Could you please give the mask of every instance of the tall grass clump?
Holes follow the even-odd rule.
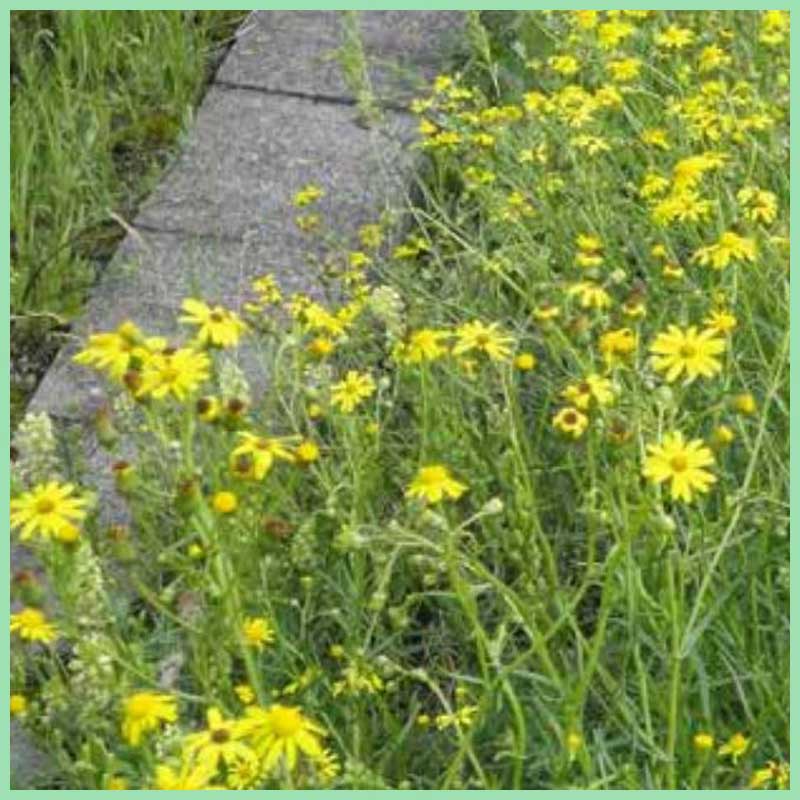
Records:
[[[499,33],[470,18],[475,55],[464,75],[442,75],[415,104],[427,170],[412,228],[399,241],[384,222],[367,225],[325,260],[326,299],[283,295],[272,275],[261,276],[241,310],[218,306],[210,296],[183,301],[180,342],[154,337],[131,322],[91,335],[76,360],[107,375],[110,395],[96,417],[97,438],[112,454],[110,476],[82,472],[75,457],[59,462],[47,418],[28,418],[21,433],[12,489],[11,526],[42,561],[57,604],[32,573],[16,576],[11,710],[41,739],[70,788],[747,788],[786,788],[789,782],[788,361],[788,15],[784,12],[580,12],[532,12],[504,20]],[[295,196],[297,224],[311,236],[329,235],[314,203],[329,187],[305,186]],[[256,385],[236,364],[237,349],[268,364],[269,385]]]
[[[215,51],[242,15],[229,12],[110,11],[16,11],[11,13],[11,304],[15,338],[15,366],[19,373],[40,372],[53,349],[49,335],[61,336],[72,317],[79,311],[98,268],[109,258],[140,201],[151,189],[207,82]],[[29,378],[21,375],[19,389],[23,395]]]

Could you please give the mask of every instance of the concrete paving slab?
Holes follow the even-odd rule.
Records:
[[[241,37],[217,74],[218,81],[256,87],[275,92],[291,92],[354,99],[354,93],[344,79],[334,51],[342,45],[342,11],[260,11],[253,15],[243,27]],[[371,84],[378,98],[388,104],[405,104],[418,93],[421,86],[436,75],[447,61],[447,55],[463,42],[464,13],[456,11],[362,11],[358,16]]]
[[[144,203],[134,224],[238,239],[246,236],[272,240],[284,235],[294,242],[297,238],[293,218],[297,212],[290,205],[294,193],[307,182],[321,185],[327,193],[316,209],[338,229],[352,232],[354,223],[365,216],[365,208],[376,214],[394,198],[407,178],[409,164],[404,148],[414,138],[415,119],[403,114],[390,114],[384,127],[365,129],[355,124],[352,107],[293,98],[212,88],[206,97],[184,151],[154,194]]]

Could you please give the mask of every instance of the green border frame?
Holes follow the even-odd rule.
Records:
[[[541,0],[493,2],[409,0],[379,4],[362,0],[310,0],[271,3],[265,10],[510,10],[572,9],[737,10],[793,9],[791,3],[765,0],[682,3],[657,1],[616,4],[576,0],[548,3]],[[2,199],[2,219],[0,223],[5,252],[9,252],[10,210],[10,85],[7,79],[0,85],[2,158],[0,169],[6,176]],[[800,599],[797,588],[800,571],[800,527],[791,514],[791,558],[794,565],[791,571],[792,589],[790,612],[796,621],[791,631],[791,674],[800,675]],[[2,361],[0,403],[3,417],[9,420],[10,410],[9,270],[0,287],[0,357]],[[153,8],[167,10],[241,8],[243,4],[225,0],[216,3],[203,0],[187,4],[152,1],[122,4],[113,10],[142,10]],[[34,798],[41,790],[10,790],[10,729],[2,725],[0,732],[0,786],[16,798]],[[42,8],[42,3],[19,2],[4,8],[0,20],[0,62],[9,65],[10,11]],[[506,798],[529,798],[535,795],[546,795],[555,799],[606,794],[609,790],[498,790]],[[797,449],[800,437],[800,426],[791,423],[790,492],[791,500],[800,499],[800,456]],[[368,791],[358,792],[367,795],[390,795],[407,799],[422,796],[461,796],[485,794],[485,790],[455,791],[418,790],[408,791]],[[800,694],[796,680],[791,688],[790,755],[800,752],[798,745]],[[10,637],[7,631],[1,642],[5,691],[0,692],[0,718],[8,718]],[[797,130],[791,126],[790,145],[790,184],[792,189],[798,186]],[[7,585],[10,579],[8,518],[5,514],[2,562],[0,572]],[[793,205],[790,216],[791,249],[794,254],[800,242],[798,227],[800,207]],[[790,42],[790,70],[794,73],[800,45],[800,29],[793,25]],[[300,799],[355,793],[351,790],[296,791],[292,794]],[[2,502],[5,509],[9,503],[9,462],[2,462]],[[633,790],[624,794],[645,798],[662,798],[668,790]],[[108,796],[108,790],[62,790],[65,795]],[[800,310],[800,289],[795,281],[791,289],[791,314]],[[791,336],[790,362],[800,351],[800,332],[793,330]],[[800,107],[800,85],[793,79],[790,94],[792,107]],[[733,790],[695,790],[687,793],[721,797],[731,794]],[[83,10],[106,10],[109,3],[85,2],[78,7]],[[10,449],[10,426],[2,426],[2,444],[5,453]],[[118,794],[160,796],[156,791],[130,790]],[[798,388],[799,372],[791,372],[790,389],[793,395]],[[785,796],[800,797],[800,778],[796,778],[794,786]],[[48,4],[50,9],[67,10],[70,6],[61,0]],[[9,597],[3,593],[3,608],[7,619],[10,612]],[[753,790],[736,790],[736,796],[758,794]],[[207,791],[189,793],[201,798],[211,797]],[[791,259],[792,266],[798,266],[797,257]],[[216,796],[224,792],[212,791]]]

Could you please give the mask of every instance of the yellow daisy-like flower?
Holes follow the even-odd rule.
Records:
[[[239,432],[240,444],[230,453],[230,462],[231,468],[237,475],[258,480],[262,480],[272,467],[277,458],[289,462],[294,462],[296,456],[289,448],[295,443],[298,437],[288,437],[274,438],[262,437],[249,432]],[[240,468],[243,463],[246,468]]]
[[[212,499],[212,506],[217,513],[224,514],[229,514],[236,510],[238,503],[238,499],[234,493],[226,491],[222,491],[215,493]]]
[[[237,697],[243,705],[250,705],[255,702],[256,698],[255,692],[249,684],[239,684],[234,687],[234,691]]]
[[[242,626],[241,632],[242,636],[247,644],[259,650],[263,649],[265,645],[275,642],[275,632],[270,623],[266,618],[260,617],[250,617],[245,620]]]
[[[224,788],[211,786],[210,782],[216,771],[206,764],[196,764],[186,761],[177,770],[169,765],[158,765],[155,770],[155,790],[202,790],[218,788]]]
[[[580,69],[580,63],[576,58],[570,55],[561,55],[548,58],[548,66],[560,75],[567,76],[574,75]]]
[[[590,281],[582,281],[571,285],[566,289],[569,296],[578,296],[580,304],[582,308],[589,308],[604,309],[611,305],[611,297],[605,289],[597,284]]]
[[[638,342],[636,334],[629,328],[622,328],[608,331],[601,335],[598,342],[599,349],[607,365],[612,366],[623,360],[636,350]]]
[[[10,500],[10,526],[21,528],[20,539],[24,541],[36,535],[44,539],[54,538],[69,541],[76,539],[77,530],[75,524],[86,517],[87,499],[75,495],[75,486],[69,483],[63,484],[52,481],[38,486]]]
[[[514,364],[515,368],[521,371],[529,371],[534,369],[537,364],[537,359],[532,353],[524,352],[517,355],[514,360]]]
[[[669,481],[672,499],[691,503],[694,492],[705,494],[716,480],[715,476],[704,468],[714,464],[714,455],[701,439],[686,441],[680,432],[666,433],[659,444],[651,444],[646,447],[649,453],[641,473],[649,480],[657,484]]]
[[[236,313],[219,305],[212,307],[199,300],[189,298],[184,300],[181,307],[186,314],[178,318],[180,322],[198,326],[197,337],[199,344],[225,348],[236,346],[240,337],[248,328]]]
[[[10,616],[10,633],[17,633],[22,640],[33,642],[50,643],[57,638],[58,632],[54,625],[48,621],[44,613],[38,609],[30,607],[26,607]]]
[[[85,348],[73,357],[73,361],[82,365],[91,366],[108,374],[113,380],[120,381],[127,370],[133,367],[140,367],[152,354],[164,349],[167,345],[166,339],[159,337],[145,337],[137,326],[132,321],[125,321],[115,331],[89,335]]]
[[[578,383],[570,385],[562,392],[562,396],[578,409],[587,410],[593,401],[600,406],[610,405],[614,399],[611,380],[596,374],[591,374]]]
[[[239,730],[248,738],[262,762],[263,769],[269,773],[282,759],[290,772],[296,768],[299,756],[305,756],[313,761],[320,758],[323,752],[321,739],[327,734],[322,727],[305,716],[299,708],[275,704],[268,708],[250,707],[246,709],[244,718],[238,724]]]
[[[183,759],[188,760],[195,759],[199,765],[205,765],[211,769],[216,769],[220,764],[231,765],[238,761],[256,761],[255,753],[239,739],[244,735],[233,720],[225,720],[217,708],[210,708],[207,712],[207,730],[185,736],[183,744]]]
[[[153,356],[145,363],[141,373],[141,379],[136,393],[137,397],[151,397],[155,399],[162,399],[172,395],[179,401],[183,401],[208,379],[210,371],[210,361],[207,354],[190,348],[181,348],[176,350],[166,350]]]
[[[678,50],[681,49],[694,41],[695,35],[691,29],[683,28],[673,24],[660,33],[655,36],[654,40],[658,46],[668,49]]]
[[[750,221],[768,224],[774,221],[777,215],[777,198],[775,194],[769,191],[760,189],[754,186],[745,186],[736,195],[738,201],[744,208],[744,217]]]
[[[730,756],[735,763],[748,749],[751,741],[740,732],[735,732],[718,750],[719,756]]]
[[[700,248],[692,255],[692,261],[697,262],[704,266],[709,266],[714,269],[720,270],[729,265],[732,261],[744,261],[751,262],[755,261],[757,251],[755,241],[750,238],[742,237],[731,230],[723,233],[717,243]]]
[[[10,695],[9,708],[11,716],[21,716],[26,713],[28,706],[27,698],[21,694],[12,694]]]
[[[438,359],[448,354],[447,346],[441,344],[452,335],[448,331],[424,328],[410,334],[407,341],[400,344],[395,353],[395,357],[400,363],[415,364]]]
[[[304,440],[295,448],[294,455],[297,462],[301,464],[310,464],[318,460],[320,456],[320,448],[314,441],[308,440]]]
[[[308,184],[300,189],[295,195],[292,202],[295,207],[302,208],[310,205],[323,197],[326,194],[322,188],[314,184]]]
[[[607,62],[606,67],[613,80],[620,83],[630,81],[638,77],[641,67],[641,60],[636,58],[624,58]]]
[[[710,377],[721,371],[722,365],[716,357],[726,349],[725,340],[718,338],[716,329],[707,329],[698,333],[696,326],[692,326],[682,331],[678,326],[669,325],[667,331],[659,334],[649,348],[654,355],[653,368],[660,372],[665,372],[665,379],[669,382],[674,382],[684,371],[690,381],[700,376]]]
[[[458,340],[452,350],[453,355],[458,356],[476,350],[484,353],[492,360],[500,361],[508,359],[514,340],[511,336],[504,334],[497,323],[491,323],[487,325],[480,321],[474,321],[465,324],[456,329],[455,334]]]
[[[774,787],[775,789],[784,790],[789,787],[790,779],[790,767],[788,763],[779,763],[771,760],[767,762],[766,766],[753,772],[749,785],[750,789],[762,789]]]
[[[354,370],[349,370],[344,379],[331,387],[331,401],[333,405],[339,407],[343,413],[351,413],[361,402],[369,397],[375,392],[376,386],[374,381],[368,373],[360,373]]]
[[[158,729],[162,723],[171,723],[176,721],[177,717],[176,699],[167,694],[144,691],[130,695],[123,703],[123,712],[122,733],[123,737],[130,745],[138,746],[144,733]]]
[[[535,307],[533,315],[536,320],[544,323],[549,322],[555,319],[560,315],[561,311],[559,307],[552,304],[545,304]]]
[[[453,478],[447,467],[440,465],[431,465],[420,468],[416,476],[409,486],[406,492],[406,497],[413,498],[419,498],[429,503],[437,503],[446,497],[453,500],[458,499],[469,487],[457,481]]]
[[[694,734],[692,741],[693,747],[700,752],[706,752],[710,750],[714,747],[714,739],[713,735],[707,732],[701,732]]]
[[[738,323],[736,317],[728,311],[722,310],[719,310],[711,312],[704,320],[707,327],[723,335],[728,333],[735,329]]]
[[[553,417],[552,424],[558,430],[577,439],[582,435],[588,426],[589,421],[587,416],[577,409],[573,407],[567,407],[562,409]]]

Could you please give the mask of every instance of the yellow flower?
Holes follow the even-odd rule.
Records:
[[[700,73],[704,73],[712,70],[718,67],[725,66],[731,62],[731,57],[721,48],[717,45],[711,45],[704,48],[700,53],[698,60],[698,65]]]
[[[598,11],[592,10],[577,10],[569,12],[573,20],[577,27],[587,30],[596,27],[598,20]]]
[[[774,788],[780,790],[789,789],[790,768],[788,763],[779,763],[769,760],[765,767],[754,771],[749,784],[749,788],[754,789]]]
[[[290,462],[294,462],[294,454],[287,448],[296,441],[296,437],[287,437],[273,438],[261,437],[249,432],[243,431],[238,433],[241,443],[230,453],[230,461],[231,469],[239,476],[262,480],[272,467],[276,458]]]
[[[229,514],[236,510],[238,503],[237,497],[234,493],[226,491],[220,491],[213,496],[212,503],[214,509],[217,513],[224,514]]]
[[[259,302],[264,305],[274,305],[280,303],[282,299],[282,294],[273,275],[267,274],[254,279],[251,284],[252,289],[258,296]]]
[[[730,737],[726,743],[719,747],[718,751],[718,755],[722,756],[729,755],[735,764],[748,749],[751,741],[740,732],[737,732]]]
[[[683,268],[677,265],[671,264],[665,264],[662,269],[662,275],[669,280],[678,280],[684,277],[685,272]]]
[[[716,482],[716,477],[703,468],[714,464],[714,458],[710,449],[706,447],[701,439],[686,441],[681,433],[675,432],[664,434],[660,443],[647,445],[647,449],[650,455],[646,458],[642,474],[657,485],[668,480],[671,486],[671,497],[675,500],[692,501],[693,492],[706,493],[712,483]]]
[[[613,49],[624,39],[631,35],[635,29],[630,23],[613,21],[609,21],[601,24],[598,28],[598,40],[602,48],[607,49]]]
[[[226,774],[226,784],[228,789],[237,790],[243,790],[257,788],[256,784],[262,782],[265,776],[264,771],[257,758],[252,758],[248,759],[238,759],[228,766]]]
[[[43,612],[38,609],[30,607],[25,607],[20,611],[11,615],[10,622],[10,631],[18,633],[21,639],[34,642],[50,643],[57,638],[58,632],[53,624],[48,621]]]
[[[376,390],[375,382],[369,374],[350,370],[342,381],[331,386],[331,403],[341,409],[343,413],[350,413],[364,400],[371,396]]]
[[[572,407],[567,407],[560,410],[553,418],[552,422],[554,427],[564,433],[570,435],[574,438],[578,438],[583,434],[587,427],[589,421],[587,416],[577,409]]]
[[[295,195],[292,202],[294,206],[300,208],[305,207],[315,202],[324,196],[326,192],[318,186],[313,184],[308,184],[300,189]]]
[[[746,186],[739,191],[736,196],[739,203],[745,207],[744,215],[747,220],[754,222],[762,222],[769,224],[774,221],[777,215],[777,198],[775,194],[769,191],[759,189],[754,186]]]
[[[431,465],[420,468],[416,476],[406,491],[406,497],[416,497],[431,503],[437,503],[446,497],[453,500],[458,499],[469,487],[455,480],[450,473],[447,467],[440,465]]]
[[[536,357],[530,353],[524,352],[517,355],[514,360],[514,366],[521,371],[528,371],[532,370],[536,367],[537,361]]]
[[[704,320],[707,327],[723,335],[732,331],[737,325],[737,320],[735,316],[729,312],[724,310],[717,310],[709,314]]]
[[[187,298],[182,303],[182,308],[185,314],[178,319],[181,322],[197,326],[197,339],[200,344],[224,348],[236,346],[241,335],[246,331],[247,327],[237,314],[221,306],[210,307],[205,303],[195,299]]]
[[[540,322],[547,322],[551,321],[560,315],[561,311],[559,307],[551,304],[544,304],[534,308],[533,315],[536,320]]]
[[[453,355],[460,356],[474,350],[485,353],[492,360],[501,361],[507,359],[510,355],[510,348],[514,341],[513,337],[505,334],[500,330],[497,323],[491,323],[487,325],[480,321],[473,321],[462,325],[456,329],[455,334],[458,340],[452,350]]]
[[[693,380],[699,376],[710,377],[719,372],[722,367],[716,356],[725,351],[725,341],[717,337],[717,331],[709,328],[698,333],[695,325],[683,330],[674,325],[669,325],[667,331],[659,334],[649,348],[654,355],[653,366],[655,370],[666,373],[665,378],[668,382],[673,382],[685,371],[689,380]]]
[[[757,404],[752,394],[748,393],[743,393],[734,397],[732,403],[734,410],[743,415],[751,415],[755,413],[757,409]]]
[[[666,49],[670,49],[679,50],[694,41],[695,35],[693,31],[687,28],[682,28],[676,25],[671,25],[653,38],[656,44]]]
[[[38,534],[44,539],[54,538],[69,541],[74,540],[75,524],[85,518],[87,501],[84,497],[74,496],[75,486],[69,483],[63,485],[53,481],[38,485],[10,501],[10,522],[12,527],[21,527],[20,538],[23,542]]]
[[[331,354],[335,347],[334,343],[328,337],[317,337],[306,346],[309,353],[318,358],[324,358]]]
[[[660,225],[665,225],[675,221],[684,222],[698,222],[707,219],[712,209],[712,202],[701,197],[695,190],[688,189],[672,192],[654,206],[651,213],[653,221]]]
[[[158,729],[161,724],[175,722],[177,718],[176,699],[170,695],[145,691],[133,694],[126,699],[123,704],[123,711],[122,734],[127,743],[134,746],[138,746],[144,733]]]
[[[413,364],[434,360],[440,358],[448,353],[447,348],[441,343],[452,335],[448,331],[424,328],[410,334],[407,341],[400,344],[394,353],[395,357],[400,363]]]
[[[706,752],[710,750],[714,747],[714,738],[710,733],[704,732],[697,732],[692,739],[693,747],[700,752]]]
[[[155,769],[155,789],[160,790],[201,790],[217,788],[209,785],[216,770],[205,764],[199,764],[195,765],[185,760],[178,771],[168,765],[158,765]]]
[[[114,380],[120,381],[127,370],[133,366],[140,366],[153,353],[161,350],[167,346],[166,339],[159,337],[146,338],[133,322],[125,321],[115,331],[89,335],[86,347],[72,358],[76,363],[95,367],[96,369],[104,371]]]
[[[629,328],[623,328],[608,331],[600,336],[598,344],[599,349],[607,364],[611,366],[617,363],[636,350],[637,346],[637,338],[635,333]]]
[[[562,391],[562,396],[578,409],[587,410],[593,401],[602,406],[612,403],[614,399],[611,381],[597,374],[590,374],[582,381],[576,384],[572,384]]]
[[[141,381],[136,392],[137,397],[151,396],[156,399],[162,399],[170,395],[181,401],[198,388],[209,377],[210,361],[206,353],[189,348],[181,348],[155,354],[145,363],[141,372]]]
[[[270,623],[266,618],[260,617],[249,617],[244,621],[241,631],[243,638],[248,645],[254,647],[259,650],[262,650],[266,644],[272,644],[275,640],[275,633]]]
[[[211,423],[217,420],[220,415],[222,409],[222,405],[219,398],[212,396],[199,397],[195,405],[195,408],[199,418],[203,421]]]
[[[732,442],[735,438],[734,432],[727,426],[723,425],[719,425],[715,429],[712,436],[712,444],[717,448],[726,446]]]
[[[187,735],[183,743],[183,758],[187,761],[196,760],[197,764],[206,766],[210,769],[215,769],[224,763],[229,766],[238,760],[247,761],[256,761],[254,752],[240,740],[243,735],[241,729],[237,727],[234,721],[225,721],[217,708],[210,708],[207,712],[207,730]]]
[[[442,730],[452,727],[459,729],[471,727],[479,709],[477,705],[467,705],[459,708],[453,713],[436,715],[435,722],[437,729]]]
[[[324,729],[316,723],[304,716],[299,708],[275,704],[268,708],[250,707],[245,710],[245,718],[238,723],[239,730],[248,738],[261,759],[264,770],[269,772],[283,759],[289,772],[294,771],[298,761],[298,756],[305,756],[313,761],[320,758],[324,752],[320,741],[326,734]]]
[[[130,787],[128,782],[125,778],[111,775],[105,781],[104,789],[109,790],[128,790]]]
[[[659,128],[650,128],[643,130],[640,136],[642,143],[648,146],[656,147],[663,150],[668,150],[670,146],[667,136],[667,132],[663,129]]]
[[[641,66],[641,60],[636,58],[626,58],[622,59],[609,61],[606,65],[606,67],[614,81],[622,83],[636,79],[639,74]]]
[[[571,285],[567,289],[567,294],[570,296],[578,295],[580,304],[582,308],[589,308],[604,309],[611,305],[611,298],[604,288],[593,282],[589,281],[582,281]]]
[[[565,738],[565,747],[571,759],[575,757],[583,745],[583,738],[581,734],[575,731],[570,731]]]
[[[252,687],[248,684],[239,684],[234,687],[234,691],[241,703],[245,705],[250,705],[255,702],[256,696]]]
[[[644,177],[642,185],[639,190],[640,196],[645,199],[656,196],[663,193],[669,186],[669,180],[666,178],[656,173],[646,173]]]
[[[564,76],[570,76],[578,72],[580,65],[577,59],[570,55],[561,55],[548,58],[548,65],[556,72]]]
[[[26,713],[28,706],[28,702],[25,696],[21,694],[15,694],[11,693],[10,698],[9,707],[11,716],[21,716]]]
[[[296,461],[302,464],[309,464],[318,460],[320,456],[320,450],[317,444],[310,440],[303,440],[295,449],[294,454]]]
[[[731,261],[741,260],[749,262],[755,261],[756,255],[756,245],[753,239],[742,237],[731,231],[723,233],[717,243],[700,248],[692,255],[692,261],[719,270],[727,266]]]

